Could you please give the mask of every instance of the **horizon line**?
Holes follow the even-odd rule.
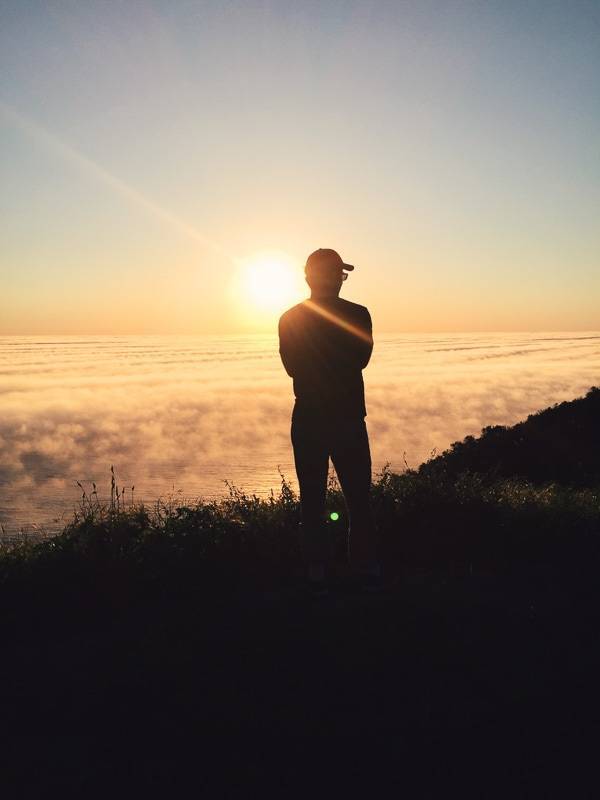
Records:
[[[222,332],[196,331],[183,332],[171,331],[150,331],[136,332],[128,331],[104,332],[58,332],[54,331],[25,333],[0,333],[0,338],[61,336],[62,337],[87,337],[142,336],[196,336],[231,337],[260,335],[265,336],[277,336],[277,327],[270,331],[259,329]],[[600,328],[533,328],[529,329],[517,328],[503,329],[455,329],[449,330],[439,329],[424,329],[402,330],[382,329],[377,331],[377,335],[401,335],[428,334],[443,335],[521,333],[589,333],[600,334]]]

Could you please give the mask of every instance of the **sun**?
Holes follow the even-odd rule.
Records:
[[[305,286],[303,282],[301,269],[285,254],[270,252],[262,252],[239,262],[235,291],[238,302],[248,311],[254,312],[251,316],[258,314],[263,317],[280,313],[300,299]]]

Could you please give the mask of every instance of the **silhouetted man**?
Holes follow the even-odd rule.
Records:
[[[337,252],[330,249],[318,249],[308,257],[305,267],[305,278],[311,290],[311,298],[292,307],[281,316],[279,323],[280,355],[286,371],[292,378],[296,398],[292,416],[291,436],[300,491],[304,552],[310,582],[324,582],[326,565],[331,555],[324,528],[326,489],[329,459],[333,462],[345,499],[349,517],[348,558],[353,572],[376,575],[380,572],[375,550],[375,532],[370,503],[371,463],[368,435],[365,422],[366,411],[362,370],[369,362],[373,346],[371,317],[366,307],[344,300],[338,296],[343,283],[354,266],[345,264]]]

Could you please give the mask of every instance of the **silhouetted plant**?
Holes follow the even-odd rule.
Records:
[[[74,598],[95,597],[118,606],[134,592],[149,586],[166,593],[213,585],[215,581],[290,580],[300,561],[299,525],[300,507],[298,496],[281,471],[280,491],[263,498],[228,483],[228,496],[220,500],[188,502],[178,492],[148,505],[133,500],[126,504],[124,488],[119,489],[112,465],[110,501],[101,503],[95,482],[89,495],[78,480],[83,495],[72,519],[58,536],[40,542],[26,541],[0,548],[0,585],[5,591],[20,592],[47,602],[53,595]],[[470,438],[416,470],[408,468],[400,475],[391,471],[387,463],[372,482],[373,507],[384,561],[391,571],[418,568],[449,570],[498,569],[545,561],[584,560],[598,555],[600,536],[600,481],[575,487],[564,481],[564,462],[545,464],[545,475],[555,471],[558,477],[545,481],[520,475],[503,475],[507,461],[495,464],[489,442],[494,441],[501,458],[514,438],[517,426],[511,429],[484,429],[481,439]],[[569,407],[579,422],[585,418],[593,445],[599,421],[587,407],[597,408],[600,391],[592,388],[586,397],[533,416],[535,427],[542,418],[547,431],[555,430],[554,412],[568,428]],[[325,523],[338,559],[345,554],[347,520],[343,496],[336,478],[330,474],[327,487],[327,514],[335,510],[339,518]],[[518,442],[528,441],[530,419],[521,425]],[[587,460],[586,476],[593,474],[591,459]],[[584,473],[576,467],[576,485]]]

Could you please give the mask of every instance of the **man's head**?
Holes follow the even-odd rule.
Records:
[[[337,297],[343,282],[347,277],[347,272],[354,269],[353,265],[345,264],[338,253],[334,250],[326,248],[320,248],[309,255],[305,267],[305,278],[312,291],[312,295],[316,297]]]

